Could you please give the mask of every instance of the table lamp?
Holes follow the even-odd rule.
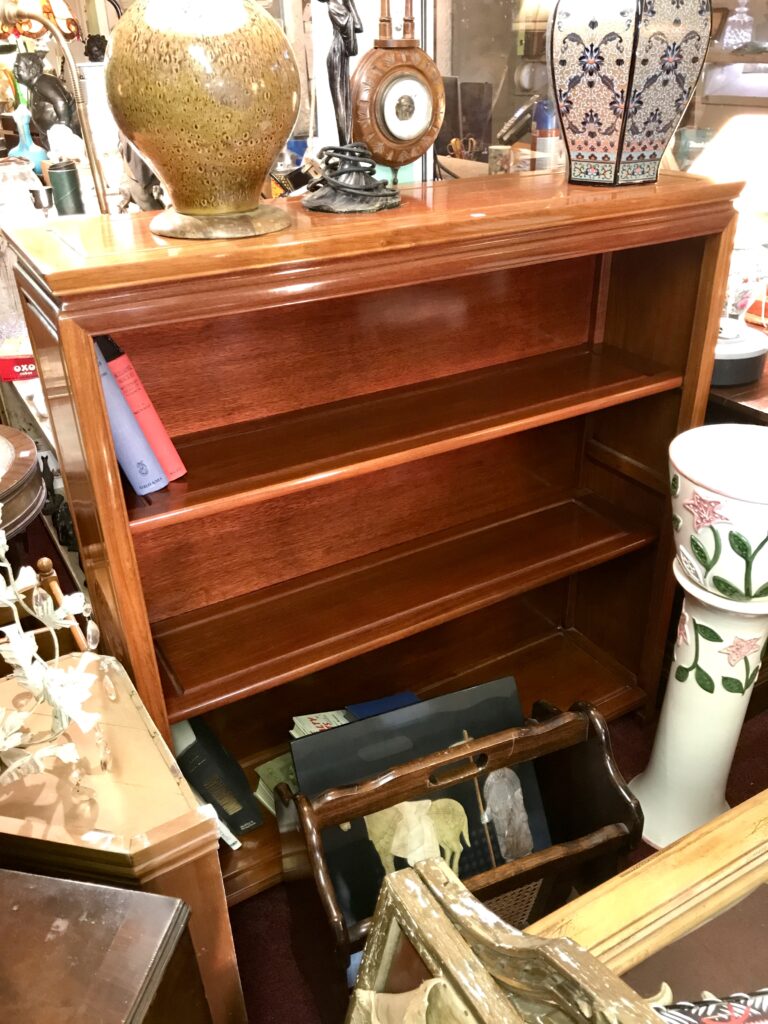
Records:
[[[0,37],[6,38],[13,33],[38,39],[48,31],[61,47],[69,72],[72,89],[83,138],[92,175],[100,211],[104,214],[109,212],[103,175],[97,156],[76,66],[67,41],[80,33],[77,23],[65,0],[0,0]],[[35,25],[41,26],[40,31],[36,30]]]
[[[768,350],[768,335],[746,324],[745,314],[758,290],[768,277],[768,191],[765,184],[768,165],[768,113],[752,113],[733,116],[720,129],[690,166],[689,173],[707,177],[718,182],[745,181],[744,189],[735,203],[739,218],[727,285],[726,302],[716,349],[713,382],[715,386],[743,385],[758,380],[763,371]]]

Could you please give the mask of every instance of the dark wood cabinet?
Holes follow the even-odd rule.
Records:
[[[188,908],[178,899],[0,869],[0,927],[10,941],[0,962],[0,985],[4,1018],[41,1024],[73,1024],[84,1021],[115,1024],[208,1024],[211,1020],[187,927]]]
[[[538,697],[564,707],[586,698],[609,717],[654,703],[673,594],[666,458],[671,436],[703,419],[734,219],[736,187],[665,173],[656,186],[597,190],[539,176],[452,182],[406,189],[400,210],[348,218],[306,213],[293,201],[294,228],[262,239],[221,242],[173,241],[152,236],[146,217],[60,219],[44,231],[14,231],[19,283],[47,397],[94,604],[110,649],[127,664],[158,727],[203,713],[248,770],[284,748],[292,716],[408,688],[428,696],[512,672],[527,708]],[[92,335],[108,332],[128,352],[189,468],[189,475],[146,499],[123,495],[93,357]],[[222,859],[230,899],[241,898],[281,878],[277,837],[272,821]]]

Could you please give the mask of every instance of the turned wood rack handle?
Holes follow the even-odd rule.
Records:
[[[320,829],[340,824],[384,808],[435,787],[443,788],[493,770],[529,760],[579,743],[586,737],[589,727],[589,717],[584,710],[565,712],[545,722],[528,725],[460,743],[447,749],[406,763],[359,784],[328,790],[312,800],[310,804],[315,826]]]

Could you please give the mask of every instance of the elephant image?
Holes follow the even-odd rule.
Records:
[[[467,816],[461,804],[457,801],[448,798],[435,800],[406,801],[364,817],[368,837],[374,846],[386,873],[395,871],[395,856],[404,859],[411,865],[428,858],[443,855],[451,868],[457,872],[460,857],[464,846],[470,846]]]
[[[533,851],[533,841],[523,797],[522,786],[516,773],[510,768],[503,768],[490,772],[486,777],[483,788],[483,797],[486,809],[483,818],[486,823],[492,822],[498,839],[500,851],[506,862],[524,856]]]

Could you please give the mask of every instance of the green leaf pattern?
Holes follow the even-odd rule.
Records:
[[[715,689],[714,679],[704,670],[700,666],[696,666],[695,673],[695,678],[698,685],[704,690],[709,693],[713,693]]]
[[[712,584],[719,593],[726,597],[741,600],[745,600],[745,594],[736,586],[718,575],[712,578]]]
[[[711,581],[716,591],[726,597],[736,600],[746,600],[754,598],[768,598],[768,580],[755,584],[753,580],[753,569],[758,556],[768,544],[768,534],[753,547],[749,539],[737,530],[729,529],[727,536],[730,549],[743,563],[743,587],[721,575],[714,576]],[[689,535],[690,549],[698,565],[702,567],[705,579],[720,560],[723,544],[719,529],[724,522],[706,523],[706,528],[711,531],[712,549],[711,555],[702,538],[702,531],[705,527],[701,524],[698,531]],[[685,563],[684,548],[678,550],[678,555],[688,571],[694,578],[698,580],[698,573],[694,565]],[[675,531],[679,532],[682,527],[682,518],[675,513],[672,518]],[[673,496],[679,494],[679,479],[675,490],[676,474],[671,481]]]
[[[744,691],[744,686],[737,678],[731,677],[722,677],[722,686],[727,692],[742,694]]]
[[[721,644],[725,642],[719,633],[710,626],[691,618],[693,628],[694,646],[693,661],[688,665],[677,664],[674,671],[674,678],[681,683],[687,682],[692,672],[698,686],[707,693],[713,694],[716,689],[715,679],[700,664],[701,651],[700,641]],[[754,684],[758,676],[762,660],[768,653],[768,640],[765,642],[757,665],[752,668],[748,657],[743,656],[744,682],[732,675],[721,676],[720,680],[722,688],[729,693],[744,695]],[[731,644],[732,651],[740,641],[733,640]],[[730,654],[729,650],[720,650],[719,654]],[[684,609],[683,618],[686,617]]]
[[[690,539],[690,546],[695,558],[702,566],[706,571],[709,567],[709,557],[703,544],[698,538],[692,535]]]
[[[741,534],[735,531],[729,531],[729,543],[733,551],[741,558],[745,560],[752,558],[752,549],[748,540]]]

